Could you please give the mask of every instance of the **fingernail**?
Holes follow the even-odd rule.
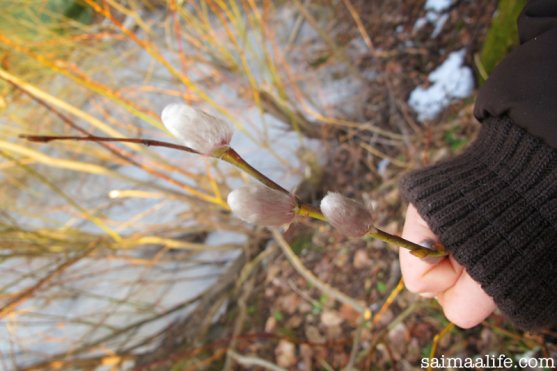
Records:
[[[418,244],[428,249],[433,250],[433,247],[435,243],[436,242],[431,239],[427,239],[422,241]]]
[[[426,239],[417,244],[431,250],[435,251],[434,246],[437,242],[431,239]],[[445,258],[443,257],[425,257],[421,259],[423,261],[433,265],[436,264],[443,259]]]

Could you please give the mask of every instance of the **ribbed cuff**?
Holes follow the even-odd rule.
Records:
[[[557,151],[519,127],[513,125],[508,118],[491,118],[484,122],[478,138],[463,154],[443,163],[407,174],[399,181],[403,196],[418,209],[420,214],[454,257],[494,300],[502,312],[520,327],[531,330],[557,325],[557,225]]]

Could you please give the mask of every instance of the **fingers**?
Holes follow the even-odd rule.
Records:
[[[496,307],[492,298],[486,294],[479,284],[471,278],[461,265],[450,256],[433,260],[421,259],[413,255],[406,249],[400,248],[399,253],[402,273],[406,287],[411,291],[426,297],[435,297],[443,308],[446,317],[458,326],[464,328],[470,328],[480,323],[492,313]],[[421,217],[413,205],[409,205],[402,237],[417,243],[427,240],[439,241],[433,233],[427,224]]]
[[[399,253],[402,272],[406,286],[410,291],[422,294],[426,296],[433,296],[448,289],[454,285],[464,269],[452,258],[440,258],[432,260],[421,259],[413,255],[406,249],[400,248]],[[426,223],[421,217],[413,205],[409,205],[406,216],[402,237],[416,243],[420,243],[425,240],[438,240]]]
[[[495,310],[496,306],[492,298],[486,294],[479,284],[475,281],[464,271],[453,286],[444,292],[441,293],[436,297],[443,308],[446,317],[458,326],[464,328],[470,328],[480,323],[486,318]]]

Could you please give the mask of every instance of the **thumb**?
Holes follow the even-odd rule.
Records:
[[[460,275],[463,269],[456,261],[450,257],[444,257],[429,259],[421,259],[411,254],[408,250],[401,248],[399,254],[402,272],[406,286],[410,291],[422,294],[426,293],[431,294],[435,294],[444,291],[453,286]],[[425,241],[429,241],[438,242],[438,237],[434,234],[413,205],[409,205],[406,216],[402,237],[416,243],[421,244]]]
[[[419,214],[416,208],[410,204],[407,211],[405,223],[402,234],[403,238],[428,248],[433,249],[434,244],[439,243],[438,237],[433,233],[426,222]],[[444,257],[427,257],[425,258],[421,258],[420,260],[431,264],[435,264],[444,259]]]

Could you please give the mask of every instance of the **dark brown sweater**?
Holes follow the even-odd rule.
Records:
[[[462,154],[451,160],[405,175],[400,182],[401,190],[406,199],[416,206],[420,214],[454,257],[494,300],[503,313],[519,326],[528,330],[557,326],[557,0],[530,0],[519,18],[519,31],[521,44],[498,65],[486,83],[479,91],[474,113],[483,125],[476,141]]]

